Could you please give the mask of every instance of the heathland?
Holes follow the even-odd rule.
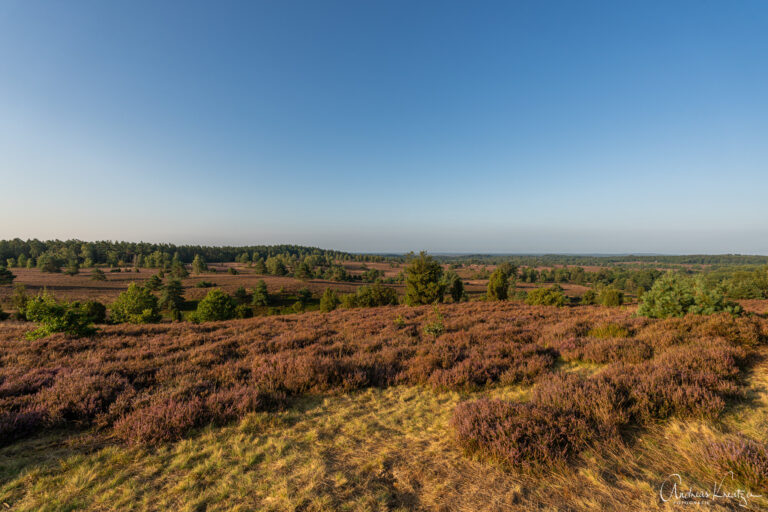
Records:
[[[7,268],[0,269],[0,302],[6,318],[0,325],[0,505],[14,510],[654,510],[688,505],[716,509],[767,508],[768,478],[768,274],[763,257],[725,256],[643,257],[358,255],[293,246],[220,248],[12,241],[0,243]]]

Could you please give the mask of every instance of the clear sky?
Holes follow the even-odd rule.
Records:
[[[0,237],[110,239],[228,244],[295,243],[357,251],[562,252],[768,253],[768,1],[532,1],[528,2],[324,1],[72,1],[4,0],[0,4]]]

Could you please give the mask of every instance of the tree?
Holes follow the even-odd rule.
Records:
[[[405,298],[406,304],[412,306],[442,302],[444,293],[444,287],[441,281],[442,273],[442,269],[441,265],[423,251],[418,256],[412,257],[406,269],[406,293]]]
[[[254,263],[253,268],[255,273],[258,274],[265,274],[267,273],[267,269],[263,258],[259,258],[254,261]]]
[[[329,312],[334,310],[340,305],[340,300],[336,292],[330,288],[326,288],[320,300],[320,307],[321,311],[325,312]]]
[[[184,303],[183,293],[183,289],[181,281],[177,279],[169,279],[163,288],[162,294],[159,301],[159,307],[169,311],[180,311]]]
[[[0,285],[4,285],[11,284],[16,277],[11,271],[4,267],[0,267]]]
[[[534,289],[527,294],[525,301],[526,304],[533,305],[564,306],[566,301],[562,288],[558,285],[555,285],[547,287]]]
[[[163,286],[162,279],[157,275],[152,275],[145,284],[146,288],[153,291],[159,290]]]
[[[728,312],[732,314],[741,314],[743,309],[737,304],[726,300],[721,290],[714,286],[709,285],[702,279],[696,280],[678,273],[669,272],[655,281],[650,290],[643,294],[637,314],[653,318],[681,317],[688,313],[705,315],[720,312]]]
[[[17,266],[17,262],[15,258],[11,257],[12,258],[7,258],[6,263],[7,263],[6,266],[8,268],[12,268]]]
[[[91,276],[91,280],[98,281],[106,281],[107,279],[105,274],[101,269],[97,268],[96,268],[92,271]]]
[[[297,279],[304,280],[310,279],[313,275],[312,273],[312,269],[306,261],[302,261],[296,268],[294,275]]]
[[[204,259],[198,254],[196,254],[193,259],[192,266],[193,273],[200,274],[208,270],[208,267]]]
[[[246,290],[244,286],[239,286],[236,290],[233,295],[234,298],[238,304],[247,304],[249,299],[249,295]]]
[[[57,273],[61,272],[61,262],[56,258],[48,254],[43,254],[38,258],[37,265],[39,269],[43,272],[53,273]]]
[[[253,290],[252,297],[252,305],[257,306],[268,306],[269,302],[269,297],[268,290],[266,284],[263,280],[259,280]]]
[[[284,263],[280,258],[274,257],[269,257],[266,261],[266,267],[268,272],[273,275],[281,276],[287,274],[287,270]]]
[[[184,264],[179,260],[175,259],[171,265],[170,273],[173,277],[178,278],[184,278],[189,276],[189,273],[186,268]]]
[[[139,286],[135,283],[131,283],[126,291],[121,293],[116,300],[110,307],[111,313],[111,320],[116,323],[150,323],[160,321],[158,299],[147,289]]]
[[[506,300],[508,296],[509,280],[509,276],[504,268],[498,267],[491,275],[487,287],[487,296],[488,300]]]
[[[460,302],[465,296],[463,282],[456,272],[452,270],[444,271],[443,278],[444,287],[454,302]]]
[[[193,320],[199,322],[218,321],[231,319],[235,317],[236,313],[236,305],[233,299],[219,288],[215,288],[210,290],[206,296],[199,303],[196,311],[193,316]]]

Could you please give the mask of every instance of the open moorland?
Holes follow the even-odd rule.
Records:
[[[375,257],[329,254],[236,257],[239,261],[208,263],[197,253],[158,256],[156,262],[95,261],[78,256],[68,262],[50,249],[34,256],[18,251],[0,272],[4,322],[0,322],[0,505],[11,510],[648,510],[696,507],[712,510],[768,508],[768,272],[761,261],[634,261],[548,259],[490,258]]]

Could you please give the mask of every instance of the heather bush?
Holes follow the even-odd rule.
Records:
[[[598,338],[622,338],[627,337],[631,334],[626,327],[616,323],[606,323],[597,326],[589,330],[588,336]]]
[[[541,288],[537,288],[528,292],[525,301],[526,304],[533,305],[558,306],[565,306],[566,300],[562,288],[558,285],[553,285],[553,286]]]
[[[546,463],[551,464],[565,461],[594,443],[597,434],[587,419],[572,411],[546,407],[528,403],[523,404],[494,400],[483,399],[472,402],[463,402],[457,406],[452,419],[452,424],[459,444],[469,453],[477,453],[494,459],[512,468],[526,468]]]
[[[27,338],[31,340],[42,338],[54,333],[63,333],[75,337],[88,336],[95,332],[92,319],[86,310],[78,303],[59,302],[49,295],[44,293],[28,301],[25,308],[26,319],[40,324],[37,329],[26,334]]]
[[[197,309],[194,314],[194,320],[198,322],[202,322],[226,320],[234,318],[236,313],[235,310],[236,306],[234,300],[227,294],[220,289],[216,288],[209,291],[206,296],[198,304]]]
[[[131,323],[136,324],[158,322],[161,318],[159,311],[159,306],[157,298],[147,289],[131,283],[126,291],[121,293],[110,308],[110,320],[115,323]]]
[[[734,477],[740,481],[752,487],[753,491],[766,488],[768,484],[768,448],[765,444],[740,436],[734,438],[711,443],[705,450],[705,455],[710,464],[722,473],[733,472]]]
[[[439,337],[445,330],[443,321],[443,317],[438,308],[435,305],[434,311],[434,315],[432,320],[424,325],[423,330],[426,335],[434,337]]]

